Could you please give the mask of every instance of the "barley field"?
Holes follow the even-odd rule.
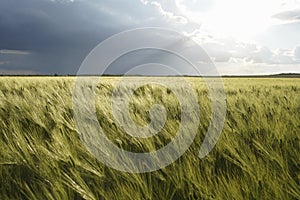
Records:
[[[300,199],[300,78],[224,78],[227,107],[226,119],[222,133],[214,149],[203,159],[198,158],[198,154],[209,124],[211,109],[209,95],[205,82],[199,78],[187,78],[197,95],[201,117],[196,137],[188,150],[176,161],[170,165],[157,171],[145,173],[125,173],[108,167],[95,158],[85,147],[80,140],[80,134],[75,125],[72,103],[72,93],[74,86],[74,77],[0,77],[0,199],[104,199],[272,199]],[[95,103],[98,121],[108,138],[118,147],[134,152],[152,151],[163,147],[175,136],[180,123],[180,115],[179,104],[174,95],[168,88],[150,85],[138,88],[133,95],[129,105],[131,118],[138,124],[144,125],[149,123],[149,108],[156,103],[164,105],[167,113],[167,120],[162,130],[152,138],[134,138],[123,131],[115,121],[110,108],[110,98],[119,77],[104,77],[96,88],[97,99]],[[134,79],[138,77],[129,77],[128,82]],[[176,82],[176,78],[169,78],[170,80]]]

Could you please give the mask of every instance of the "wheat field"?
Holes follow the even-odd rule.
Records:
[[[188,150],[176,161],[170,165],[157,171],[145,173],[124,173],[108,167],[94,157],[81,142],[74,120],[72,102],[72,93],[74,85],[74,77],[0,77],[0,199],[148,199],[300,199],[300,78],[224,78],[227,107],[226,119],[222,133],[214,149],[203,160],[197,156],[209,124],[211,111],[209,95],[205,82],[199,78],[187,78],[197,95],[201,117],[196,137]],[[119,77],[104,77],[96,88],[97,99],[95,103],[97,112],[97,118],[107,137],[118,147],[135,152],[153,151],[166,145],[175,135],[180,123],[180,115],[179,104],[174,95],[168,88],[148,85],[138,88],[134,93],[129,106],[132,119],[138,124],[144,125],[149,123],[149,109],[155,102],[164,105],[167,112],[167,120],[162,130],[152,138],[138,139],[126,134],[116,123],[110,109],[110,98]],[[175,77],[167,77],[172,81],[177,82]],[[128,81],[136,79],[138,77],[129,77]]]

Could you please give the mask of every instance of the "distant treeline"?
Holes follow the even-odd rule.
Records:
[[[280,73],[280,74],[260,75],[223,75],[220,77],[231,78],[300,78],[300,73]],[[80,75],[70,74],[36,74],[32,75],[32,74],[27,75],[21,74],[23,75],[18,75],[0,74],[0,76],[4,77],[7,76],[22,77],[26,76],[33,77],[43,77],[47,76],[60,77],[66,77],[85,76],[99,76],[101,75],[93,74]],[[150,77],[179,77],[181,76],[175,75],[143,75],[139,74],[133,75],[113,74],[104,74],[100,76],[110,77],[127,76],[135,77],[133,76]],[[183,75],[183,77],[201,77],[203,76],[187,75]],[[208,77],[217,77],[215,76],[205,76]]]

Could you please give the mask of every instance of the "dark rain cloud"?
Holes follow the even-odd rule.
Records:
[[[5,70],[29,70],[41,73],[45,73],[74,74],[87,54],[100,42],[114,34],[127,29],[148,26],[153,26],[170,27],[171,23],[163,19],[155,8],[150,6],[146,6],[137,0],[133,1],[110,0],[64,1],[38,0],[0,0],[0,50],[18,51],[29,52],[25,55],[11,54],[0,53],[0,69]]]

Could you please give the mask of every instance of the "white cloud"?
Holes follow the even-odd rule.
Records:
[[[300,46],[297,46],[294,50],[294,55],[295,59],[300,61]]]
[[[204,43],[201,45],[203,48],[208,54],[212,59],[215,62],[225,62],[229,61],[229,60],[232,56],[230,52],[225,45],[217,42],[206,42],[208,43]]]
[[[293,55],[293,50],[287,49],[275,49],[277,50],[273,51],[274,55],[273,53],[273,59],[272,57],[273,63],[278,64],[291,64],[296,63]]]
[[[140,1],[145,5],[149,5],[154,6],[157,11],[164,17],[168,20],[172,20],[171,21],[183,24],[187,24],[188,22],[188,20],[184,17],[179,15],[175,15],[173,12],[167,11],[164,8],[163,10],[162,4],[156,1],[152,1],[142,0]]]
[[[248,57],[247,58],[248,60],[253,62],[254,63],[271,63],[272,61],[273,52],[269,49],[266,47],[261,47],[256,50],[250,53]]]
[[[267,75],[271,74],[288,73],[299,73],[300,64],[292,64],[288,65],[276,64],[271,65],[262,63],[255,63],[257,64],[251,63],[246,63],[241,66],[241,62],[234,63],[230,63],[226,62],[228,63],[216,63],[216,66],[220,74],[227,75],[263,75],[263,74]]]
[[[1,51],[0,49],[0,54],[7,54],[22,55],[28,55],[31,53],[27,51],[16,50],[12,50],[2,49]]]
[[[275,18],[283,21],[290,22],[300,21],[300,9],[296,9],[294,10],[284,11],[276,14],[272,16],[274,17],[272,18]]]
[[[219,63],[225,63],[224,62],[236,64],[239,63],[241,68],[245,65],[254,64],[260,64],[273,65],[280,64],[285,65],[298,64],[300,60],[300,46],[294,49],[284,49],[280,48],[276,49],[271,49],[265,46],[261,46],[257,44],[253,43],[249,43],[241,42],[237,41],[232,38],[228,38],[218,39],[214,38],[209,42],[205,42],[201,43],[201,45],[211,58],[214,62]]]

